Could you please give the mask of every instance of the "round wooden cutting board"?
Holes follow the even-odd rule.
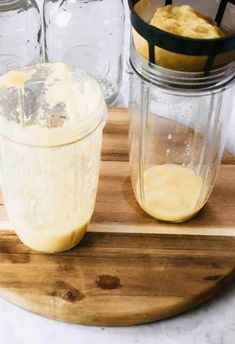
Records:
[[[229,155],[225,156],[220,175],[210,200],[203,210],[193,219],[182,224],[168,224],[155,221],[141,210],[134,197],[129,176],[127,149],[128,113],[124,110],[111,110],[105,132],[101,174],[95,212],[88,232],[81,244],[68,252],[52,255],[41,254],[25,247],[15,235],[6,215],[2,201],[0,208],[0,296],[26,309],[51,318],[69,322],[96,325],[127,325],[144,323],[171,316],[184,311],[211,297],[235,276],[235,172],[234,159]]]

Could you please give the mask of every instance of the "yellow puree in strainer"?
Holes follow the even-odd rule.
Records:
[[[158,8],[152,18],[149,24],[160,29],[180,36],[197,39],[211,39],[223,37],[225,35],[211,18],[204,15],[196,11],[191,7],[187,5],[177,6],[170,5]],[[208,56],[189,56],[171,52],[155,46],[155,63],[163,67],[181,71],[201,71],[204,67],[207,57]],[[135,47],[139,54],[149,61],[148,42],[133,29],[133,35]],[[135,7],[136,12],[141,16],[144,11],[144,1],[139,1]]]

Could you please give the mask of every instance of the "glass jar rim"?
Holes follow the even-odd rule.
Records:
[[[40,139],[35,143],[34,139],[28,141],[27,135],[16,135],[16,139],[11,135],[6,135],[3,130],[0,129],[0,136],[1,136],[8,140],[25,146],[29,146],[37,148],[52,148],[66,146],[77,142],[82,140],[94,132],[98,128],[102,125],[104,125],[107,115],[107,111],[102,91],[100,86],[97,81],[88,74],[78,69],[73,68],[69,66],[71,70],[71,75],[74,75],[78,80],[82,78],[86,78],[92,80],[98,92],[97,96],[97,100],[94,105],[86,113],[86,120],[82,123],[81,127],[77,127],[66,129],[65,137],[62,138],[61,142],[51,143],[56,136],[60,133],[61,128],[63,132],[63,127],[52,127],[50,128],[39,125],[38,128],[43,131],[48,130],[48,131],[44,137],[45,142],[39,143]],[[30,65],[20,68],[14,69],[17,71],[25,71],[28,69],[36,67],[44,69],[44,66],[52,65],[54,64],[45,62],[40,64],[34,65]],[[38,82],[38,80],[31,79],[32,82]],[[28,127],[26,126],[22,126],[21,129]],[[32,125],[33,130],[36,127]],[[0,91],[4,89],[3,86]],[[29,133],[32,135],[33,131]],[[49,129],[51,131],[49,134]]]
[[[191,91],[195,92],[206,91],[210,91],[217,90],[224,87],[228,84],[233,84],[235,81],[235,61],[233,61],[227,65],[216,69],[214,69],[209,72],[191,72],[179,71],[159,66],[148,61],[138,54],[132,40],[131,44],[130,55],[130,63],[133,69],[144,79],[160,87],[171,90]]]

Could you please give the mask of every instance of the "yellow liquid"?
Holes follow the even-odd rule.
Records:
[[[76,78],[69,67],[61,63],[45,64],[42,71],[43,83],[43,93],[38,95],[38,108],[37,112],[38,120],[29,125],[26,125],[29,120],[24,112],[24,83],[28,80],[37,80],[41,74],[41,67],[38,65],[27,67],[25,71],[12,71],[0,77],[0,89],[17,88],[18,104],[16,111],[19,113],[20,123],[8,120],[7,116],[0,115],[1,162],[5,169],[0,173],[1,185],[8,214],[15,231],[24,244],[35,250],[47,253],[65,251],[76,245],[84,236],[93,212],[100,165],[100,157],[102,133],[101,125],[89,135],[78,141],[79,128],[87,124],[88,116],[105,116],[106,110],[104,102],[101,103],[100,92],[98,84],[90,78]],[[54,118],[45,106],[45,102],[51,110],[59,103],[63,104],[64,108],[60,116],[66,119],[63,124],[60,117],[53,122]],[[5,109],[2,102],[0,102],[0,109],[3,114]]]
[[[46,234],[45,232],[41,233],[33,232],[32,230],[28,230],[22,229],[16,230],[16,232],[21,241],[27,246],[37,251],[48,253],[64,252],[64,251],[68,250],[76,245],[81,241],[85,234],[87,229],[88,223],[84,223],[86,224],[82,225],[74,230],[69,230],[63,233],[50,233],[50,228]]]
[[[202,187],[202,178],[196,175],[192,169],[178,165],[172,164],[167,164],[163,165],[155,166],[145,171],[143,176],[144,196],[141,202],[141,197],[139,189],[139,182],[136,188],[137,194],[137,198],[146,212],[157,219],[176,222],[185,220],[193,216],[199,209],[196,207]]]

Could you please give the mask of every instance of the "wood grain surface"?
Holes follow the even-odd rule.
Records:
[[[129,117],[127,110],[111,110],[109,116],[109,120],[105,130],[101,174],[95,212],[88,232],[82,242],[75,248],[65,253],[50,255],[41,254],[25,247],[16,236],[8,219],[1,198],[0,205],[0,295],[10,301],[24,308],[48,317],[69,322],[96,325],[126,325],[150,322],[177,314],[198,304],[217,293],[226,283],[235,278],[235,158],[226,152],[216,186],[208,203],[195,218],[182,224],[167,224],[156,221],[142,211],[135,200],[130,182],[128,162],[128,141],[127,137]]]

